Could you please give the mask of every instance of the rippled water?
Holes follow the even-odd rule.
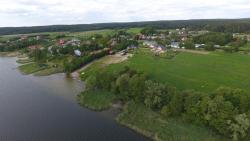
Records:
[[[83,88],[82,82],[66,79],[64,74],[59,74],[46,77],[35,77],[31,75],[23,75],[18,71],[16,61],[15,63],[15,58],[0,58],[0,141],[77,141],[144,141],[149,140],[144,137],[136,133],[129,129],[119,125],[111,118],[105,114],[91,111],[78,105],[76,100],[76,96]]]

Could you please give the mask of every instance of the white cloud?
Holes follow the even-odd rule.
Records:
[[[244,18],[250,15],[250,0],[210,0],[208,1],[200,0],[127,0],[58,0],[0,0],[0,26],[27,26],[40,25],[63,24],[72,24],[91,23],[114,22],[148,21],[153,20],[169,20],[186,19],[231,18]]]

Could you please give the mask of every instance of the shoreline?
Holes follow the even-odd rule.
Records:
[[[0,57],[19,57],[17,56],[21,55],[21,53],[16,51],[14,52],[0,52]]]

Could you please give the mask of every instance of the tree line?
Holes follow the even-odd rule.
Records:
[[[106,56],[109,52],[108,50],[104,50],[94,53],[92,53],[88,55],[81,57],[76,57],[74,58],[70,61],[65,61],[64,64],[64,69],[66,73],[70,73],[80,68],[96,59]]]
[[[191,90],[179,91],[176,88],[169,85],[156,82],[151,80],[144,74],[129,68],[130,67],[125,67],[124,69],[118,72],[108,72],[106,71],[98,72],[86,79],[86,87],[87,91],[103,90],[111,92],[115,94],[118,100],[125,102],[132,100],[143,104],[150,109],[160,113],[167,118],[172,117],[181,117],[182,119],[195,124],[206,126],[210,128],[219,134],[220,134],[235,141],[242,140],[250,140],[250,95],[242,90],[223,87],[217,89],[210,93],[204,93]]]
[[[250,32],[250,19],[206,19],[202,20],[187,20],[165,21],[157,21],[141,22],[119,23],[110,23],[90,24],[68,25],[60,25],[46,26],[24,27],[6,27],[0,28],[0,35],[19,34],[35,33],[46,32],[73,32],[88,31],[92,30],[111,29],[132,28],[138,27],[142,27],[151,26],[160,29],[170,29],[181,28],[185,27],[190,29],[193,30],[207,30],[219,32],[229,32],[233,33]]]

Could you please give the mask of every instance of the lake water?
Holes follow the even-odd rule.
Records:
[[[0,58],[0,141],[147,141],[148,139],[116,123],[114,119],[104,113],[94,112],[82,107],[77,104],[76,97],[79,92],[83,90],[83,83],[78,81],[67,79],[64,74],[58,74],[46,77],[37,77],[30,75],[22,75],[17,68],[18,64],[15,62],[15,58]]]

